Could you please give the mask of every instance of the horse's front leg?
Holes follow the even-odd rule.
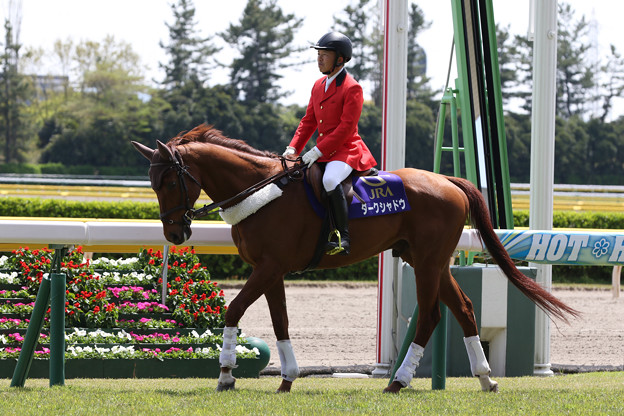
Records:
[[[247,282],[236,297],[231,301],[225,316],[225,327],[223,331],[223,344],[219,359],[221,369],[217,386],[217,391],[222,391],[234,389],[236,381],[232,374],[232,369],[236,367],[236,338],[238,330],[237,325],[247,308],[257,300],[264,292],[266,286],[273,286],[275,279],[275,267],[270,267],[266,264],[255,267]],[[283,275],[276,274],[281,279]]]
[[[419,310],[416,327],[415,337],[408,350],[401,365],[395,373],[395,376],[389,386],[384,389],[384,393],[397,393],[403,388],[409,385],[424,353],[424,349],[434,330],[440,319],[439,300],[440,270],[434,266],[424,263],[428,265],[415,269],[417,292],[417,299]]]
[[[288,319],[283,278],[266,291],[265,295],[270,311],[273,326],[277,341],[276,344],[280,360],[282,381],[277,392],[290,392],[293,382],[299,375],[299,369],[288,333]]]

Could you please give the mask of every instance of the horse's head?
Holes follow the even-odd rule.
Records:
[[[172,148],[157,140],[158,149],[152,149],[135,141],[131,142],[137,150],[150,161],[149,175],[152,189],[156,192],[160,208],[160,218],[163,224],[163,231],[167,240],[176,245],[182,244],[189,239],[192,233],[190,226],[192,217],[192,210],[195,202],[199,197],[201,190],[200,184],[190,171],[176,148]]]

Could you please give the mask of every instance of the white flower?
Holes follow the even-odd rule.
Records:
[[[194,330],[192,330],[191,335],[195,338],[199,338],[199,334]]]
[[[103,356],[110,352],[112,350],[109,348],[95,347],[95,351],[99,354]]]
[[[202,334],[200,338],[209,337],[213,335],[213,333],[209,330],[211,329],[206,329],[206,331]]]
[[[251,351],[246,347],[241,345],[237,345],[235,349],[237,353],[247,353]]]

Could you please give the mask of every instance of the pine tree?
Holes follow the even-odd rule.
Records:
[[[422,46],[418,43],[417,38],[421,32],[427,29],[431,26],[431,22],[426,21],[422,10],[417,4],[411,4],[409,15],[408,49],[407,64],[407,99],[423,98],[429,100],[433,94],[428,85],[429,79],[426,74],[427,66],[427,55]]]
[[[249,0],[238,24],[230,24],[227,30],[220,35],[224,41],[237,50],[239,56],[231,63],[230,84],[234,89],[238,97],[248,104],[265,103],[271,103],[286,95],[281,92],[278,82],[283,76],[278,71],[284,67],[301,64],[295,60],[294,55],[304,49],[292,46],[295,32],[302,24],[303,19],[296,18],[294,14],[284,14],[275,0]]]
[[[164,49],[169,57],[169,63],[159,65],[165,72],[165,78],[161,84],[167,91],[182,88],[185,83],[197,80],[207,81],[210,57],[220,50],[211,43],[212,39],[199,37],[196,31],[195,10],[192,0],[178,0],[178,3],[170,5],[175,19],[174,24],[165,24],[169,30],[169,42],[165,44],[161,40],[160,47]]]
[[[594,85],[594,74],[587,56],[591,46],[587,40],[588,30],[588,23],[583,15],[580,20],[574,20],[574,12],[569,4],[562,3],[558,7],[558,31],[557,62],[557,98],[556,102],[557,114],[565,118],[569,118],[576,115],[583,116],[589,109],[588,105],[597,98],[590,94]]]
[[[21,152],[26,146],[27,139],[24,135],[25,131],[22,127],[25,114],[22,108],[27,100],[30,86],[26,79],[18,70],[19,55],[21,47],[12,22],[6,18],[4,27],[5,31],[5,37],[4,50],[1,56],[0,88],[0,126],[3,130],[2,137],[4,141],[4,163],[19,162],[23,160],[23,156]]]

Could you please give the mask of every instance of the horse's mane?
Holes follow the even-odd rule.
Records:
[[[222,132],[214,128],[212,125],[202,124],[187,132],[179,133],[177,137],[172,138],[167,144],[180,145],[192,142],[209,143],[229,148],[253,155],[258,156],[272,158],[277,158],[278,155],[269,151],[259,150],[251,146],[244,141],[225,137]]]

